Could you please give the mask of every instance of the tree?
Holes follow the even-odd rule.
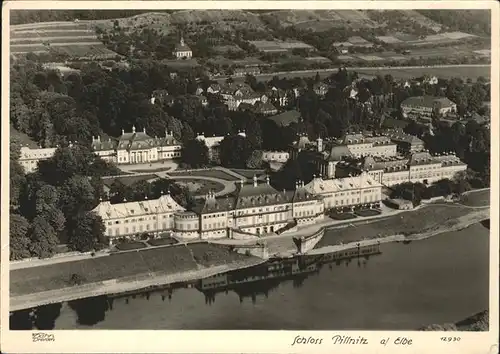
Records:
[[[68,146],[63,148],[57,148],[53,157],[47,160],[43,160],[39,162],[38,169],[42,180],[52,185],[57,186],[63,184],[67,180],[79,172],[79,166],[76,157]]]
[[[226,167],[245,168],[245,164],[253,150],[251,145],[248,139],[243,137],[239,135],[234,135],[225,137],[221,142],[219,147],[220,151],[219,156],[220,156],[221,164]]]
[[[254,150],[249,157],[246,162],[246,167],[252,169],[256,169],[261,167],[263,163],[262,158],[263,153],[262,152],[261,150]]]
[[[184,122],[183,124],[182,131],[182,140],[184,143],[194,139],[195,137],[195,135],[191,127],[188,123]]]
[[[61,209],[68,220],[72,218],[81,212],[91,210],[94,205],[94,189],[87,177],[76,175],[68,180],[59,190],[60,196],[60,201]]]
[[[9,245],[10,255],[10,260],[17,260],[29,257],[30,255],[30,240],[27,235],[29,227],[29,222],[22,216],[18,214],[10,214],[10,222],[9,231],[10,241]]]
[[[245,133],[247,138],[253,149],[261,149],[263,140],[262,135],[262,130],[260,125],[257,119],[253,113],[246,112],[247,118],[245,121]]]
[[[102,218],[94,212],[81,212],[71,221],[71,230],[69,234],[68,244],[71,249],[82,252],[87,252],[95,249],[100,243],[104,236],[105,228]]]
[[[34,256],[41,258],[48,258],[52,256],[56,253],[56,249],[58,242],[55,231],[49,223],[42,216],[38,216],[34,218],[28,233],[29,237],[31,241],[30,249],[30,253]]]
[[[19,161],[20,151],[19,145],[14,139],[10,143],[10,205],[15,208],[18,204],[22,186],[26,183],[26,180],[24,172],[24,168],[20,165]]]
[[[209,160],[208,152],[208,148],[204,141],[198,139],[194,139],[189,141],[183,146],[182,153],[182,161],[194,168],[204,167],[208,164]]]

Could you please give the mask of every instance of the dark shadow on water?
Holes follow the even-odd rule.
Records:
[[[77,313],[77,323],[81,325],[92,326],[100,322],[104,321],[106,312],[110,307],[106,296],[98,296],[96,297],[83,299],[71,301],[67,304]]]
[[[486,219],[488,220],[483,220],[481,223],[481,225],[489,230],[490,230],[490,219]]]
[[[22,310],[13,312],[10,316],[9,320],[9,324],[10,330],[32,330],[34,326],[33,321],[33,312],[30,308],[25,310]]]
[[[35,327],[40,330],[51,330],[55,328],[55,323],[57,319],[60,315],[62,304],[57,302],[56,304],[51,304],[38,307],[35,311],[34,316],[35,317],[34,322]]]
[[[55,323],[61,312],[62,305],[60,302],[55,304],[51,304],[40,306],[34,309],[27,309],[14,312],[10,315],[9,324],[11,330],[31,330],[35,329],[40,330],[51,330],[55,328]]]

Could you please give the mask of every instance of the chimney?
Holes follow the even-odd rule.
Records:
[[[98,134],[97,139],[100,143],[101,139],[100,134],[99,136]]]
[[[301,181],[301,187],[304,188],[305,184],[304,185],[304,181]]]
[[[253,186],[256,187],[257,187],[258,183],[256,175],[254,175],[253,180]]]

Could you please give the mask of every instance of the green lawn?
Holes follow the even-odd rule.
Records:
[[[477,207],[478,206],[486,206],[490,205],[490,190],[489,189],[476,192],[469,193],[461,197],[460,204]]]
[[[173,245],[178,243],[178,241],[176,239],[168,237],[169,238],[162,238],[149,240],[146,242],[152,246],[156,246]]]
[[[379,210],[371,209],[367,209],[365,210],[359,210],[355,212],[356,215],[364,217],[367,217],[379,215],[381,214],[381,211]]]
[[[346,212],[342,213],[335,212],[331,212],[329,215],[332,219],[337,220],[344,220],[355,219],[357,216],[354,214]]]
[[[264,172],[266,171],[259,169],[261,170],[243,169],[231,169],[231,171],[236,173],[248,179],[252,179],[255,176],[259,177],[266,173]]]
[[[146,245],[142,242],[126,242],[124,243],[118,244],[117,243],[116,248],[121,251],[139,249],[146,248]]]
[[[210,181],[201,179],[191,178],[189,179],[182,179],[176,180],[176,184],[182,186],[186,186],[194,196],[202,196],[206,195],[210,191],[216,193],[220,192],[224,189],[224,185],[218,182]]]
[[[229,251],[227,247],[201,242],[187,245],[178,245],[170,247],[149,248],[135,252],[123,252],[100,257],[82,260],[14,270],[10,271],[10,288],[11,296],[22,295],[51,290],[66,288],[73,285],[70,280],[73,274],[77,274],[83,279],[82,284],[94,283],[114,279],[134,279],[142,277],[147,277],[149,273],[160,273],[167,274],[195,270],[200,267],[248,260],[248,256]]]
[[[104,178],[102,179],[104,184],[108,187],[110,187],[116,180],[122,183],[126,186],[129,186],[133,184],[141,181],[145,181],[157,178],[159,178],[157,175],[152,173],[152,174],[143,175],[135,176],[127,176],[112,178]]]
[[[353,221],[353,225],[345,227],[327,230],[324,237],[318,244],[316,248],[332,245],[336,245],[340,242],[347,243],[362,240],[364,237],[369,239],[400,234],[415,234],[438,228],[446,224],[451,226],[455,223],[457,219],[472,212],[470,208],[451,206],[439,204],[434,204],[415,210],[391,216],[372,222],[367,221],[366,223]]]
[[[206,177],[217,178],[222,180],[231,181],[238,181],[238,178],[235,177],[223,171],[216,169],[209,169],[211,170],[187,171],[177,171],[169,173],[169,176],[176,177],[176,176],[197,177]]]

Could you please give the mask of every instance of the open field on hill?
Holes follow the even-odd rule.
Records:
[[[152,12],[140,14],[132,17],[116,19],[120,27],[128,31],[144,28],[154,29],[165,34],[176,30],[177,25],[186,25],[190,28],[203,28],[203,26],[210,26],[213,28],[262,28],[263,24],[258,15],[252,13],[247,11],[235,10],[181,10],[176,12],[170,13]],[[112,28],[115,20],[101,20],[94,23],[101,28]]]
[[[78,30],[88,29],[92,22],[92,21],[71,22],[69,21],[57,21],[53,22],[46,22],[30,23],[18,25],[11,26],[11,32],[17,32],[35,30],[43,29],[60,30],[69,30],[67,29],[73,30],[80,29]]]
[[[57,30],[45,29],[41,30],[33,30],[17,32],[11,32],[10,42],[18,42],[24,39],[42,38],[53,37],[83,37],[90,36],[96,39],[97,37],[93,31],[76,29],[67,30],[63,30],[55,29]]]
[[[489,80],[491,73],[489,64],[479,66],[447,66],[425,67],[381,67],[375,68],[353,67],[347,67],[346,70],[356,71],[362,77],[372,78],[377,75],[382,75],[390,74],[396,79],[408,79],[420,77],[424,75],[434,75],[440,78],[446,79],[455,77],[476,79],[481,75]],[[318,72],[321,78],[325,78],[331,75],[332,73],[337,72],[338,68],[334,68],[323,70],[314,70],[293,72],[279,73],[273,73],[257,75],[256,78],[259,81],[268,81],[275,77],[292,79],[297,77],[306,78],[314,77]],[[243,81],[245,77],[234,77],[234,81]],[[226,80],[226,77],[214,78],[217,81],[221,82]]]
[[[361,75],[371,76],[391,74],[396,79],[409,79],[425,75],[436,76],[439,78],[447,79],[455,77],[468,78],[475,80],[481,76],[489,78],[491,73],[490,70],[491,70],[490,66],[464,67],[456,66],[458,67],[444,67],[412,68],[390,68],[390,67],[381,69],[367,68],[361,68],[353,69]]]
[[[301,29],[310,29],[314,31],[322,31],[345,26],[352,28],[371,28],[379,26],[374,21],[370,20],[365,11],[359,10],[280,10],[278,11],[272,11],[261,15],[264,19],[268,18],[271,19],[276,18],[284,26],[294,26]]]
[[[45,37],[31,38],[15,39],[11,39],[11,46],[22,45],[27,45],[34,44],[36,45],[41,43],[50,43],[50,45],[60,44],[93,43],[101,43],[95,36],[91,35],[86,35],[80,36],[75,37],[71,36],[55,37]]]

